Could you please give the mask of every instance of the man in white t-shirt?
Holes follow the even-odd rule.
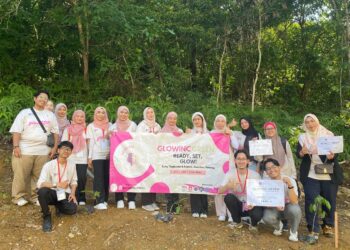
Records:
[[[33,109],[37,115],[47,132],[45,133],[33,112],[30,108],[24,109],[18,114],[10,129],[13,139],[13,147],[12,166],[14,174],[14,177],[12,185],[12,201],[19,206],[22,206],[28,203],[28,200],[38,205],[37,199],[37,195],[35,191],[35,185],[31,186],[31,182],[36,183],[43,165],[51,158],[55,155],[57,149],[59,129],[55,115],[51,112],[44,109],[49,97],[48,93],[45,91],[39,91],[34,94],[34,105]],[[54,133],[55,143],[52,149],[46,145],[48,133]]]
[[[283,226],[282,219],[288,220],[291,226],[290,230],[289,241],[298,241],[298,229],[301,219],[302,214],[300,207],[298,203],[298,191],[296,181],[292,178],[281,174],[281,168],[282,168],[277,160],[269,158],[270,159],[265,160],[264,163],[266,174],[269,176],[264,179],[278,180],[282,180],[284,182],[285,198],[285,207],[269,207],[264,209],[263,221],[268,224],[274,227],[274,235],[278,236],[282,235],[283,230]]]
[[[77,209],[77,202],[75,194],[77,186],[77,175],[74,161],[69,161],[68,158],[71,154],[73,149],[73,144],[68,141],[62,141],[58,147],[58,158],[48,162],[43,166],[37,185],[38,189],[38,197],[43,215],[43,232],[50,232],[52,229],[51,214],[49,209],[49,205],[56,205],[56,210],[61,213],[71,215],[76,213]]]

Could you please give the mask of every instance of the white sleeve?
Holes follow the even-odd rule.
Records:
[[[69,129],[65,128],[63,133],[62,136],[61,141],[69,141],[68,130]]]
[[[298,196],[298,189],[296,181],[294,179],[290,178],[290,180],[292,184],[292,185],[294,188],[293,189],[296,195]]]
[[[236,134],[234,134],[230,136],[230,139],[231,145],[235,153],[239,148],[239,142],[235,135]]]
[[[59,129],[57,119],[54,114],[52,114],[51,119],[51,127],[52,125],[50,132],[55,134],[59,134]]]
[[[37,184],[37,188],[41,188],[39,187],[43,184],[42,183],[46,182],[50,182],[49,167],[50,167],[49,162],[47,163],[45,163],[41,171]]]
[[[144,129],[143,125],[144,126],[143,124],[145,123],[142,122],[137,126],[136,131],[136,132],[140,133],[145,132]]]
[[[297,174],[294,160],[292,150],[291,152],[291,148],[289,143],[287,140],[286,145],[286,153],[288,161],[288,165],[291,170],[292,175],[290,176],[295,179],[297,178]]]
[[[24,129],[24,119],[25,115],[24,114],[24,110],[22,110],[16,117],[11,127],[9,132],[12,133],[22,133]]]

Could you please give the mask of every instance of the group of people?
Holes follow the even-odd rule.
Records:
[[[271,139],[273,154],[260,157],[249,156],[249,141],[263,138],[254,127],[252,122],[247,116],[240,119],[239,124],[241,131],[230,130],[236,125],[235,119],[228,123],[224,114],[217,115],[213,124],[213,130],[209,131],[204,115],[199,111],[192,115],[193,128],[184,131],[177,126],[177,113],[168,112],[163,128],[156,121],[156,116],[153,108],[147,106],[143,113],[143,119],[138,125],[129,119],[129,109],[125,106],[118,107],[116,121],[112,124],[109,120],[107,111],[103,106],[95,109],[93,122],[87,125],[84,110],[75,110],[70,122],[67,117],[67,106],[62,103],[56,105],[53,111],[45,109],[50,95],[44,91],[38,91],[34,96],[34,107],[22,110],[17,116],[10,130],[13,137],[13,152],[12,163],[14,175],[12,190],[13,202],[20,207],[30,202],[41,206],[44,220],[43,227],[44,232],[51,231],[52,227],[49,205],[55,205],[58,212],[66,214],[75,214],[78,205],[86,205],[85,188],[88,168],[92,169],[94,174],[93,191],[98,193],[95,202],[95,209],[103,210],[108,208],[109,192],[109,139],[112,133],[125,131],[143,133],[178,133],[201,134],[212,132],[222,133],[230,137],[231,151],[234,155],[232,165],[234,166],[226,175],[215,198],[216,215],[219,221],[228,220],[231,227],[237,230],[243,227],[242,218],[248,217],[250,221],[250,231],[257,232],[259,222],[271,225],[274,229],[273,234],[277,236],[289,228],[289,240],[298,242],[298,229],[302,214],[298,201],[299,193],[296,170],[291,147],[287,140],[279,136],[276,123],[270,121],[263,124],[264,138]],[[317,141],[319,137],[334,135],[330,131],[323,127],[315,115],[309,113],[304,117],[303,126],[305,133],[300,134],[296,155],[301,161],[299,181],[303,184],[305,195],[305,212],[308,230],[316,239],[320,231],[319,219],[309,209],[316,196],[321,195],[332,204],[323,221],[322,227],[324,235],[331,236],[334,223],[337,190],[342,181],[342,173],[335,154],[317,155]],[[283,181],[285,192],[285,207],[253,207],[247,204],[246,184],[248,179],[270,179]],[[190,194],[191,213],[194,218],[208,218],[208,197],[204,194]],[[141,193],[142,208],[148,211],[159,210],[155,193]],[[179,194],[171,193],[165,195],[167,200],[167,212],[175,212],[179,201]],[[334,163],[334,174],[320,174],[315,172],[315,165],[326,162]],[[135,193],[127,193],[127,206],[132,210],[136,208]],[[116,206],[120,209],[125,207],[123,193],[115,193]],[[48,136],[51,132],[54,143],[48,147]]]

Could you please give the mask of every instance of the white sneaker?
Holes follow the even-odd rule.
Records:
[[[107,207],[108,207],[108,203],[107,202],[103,202],[103,204]]]
[[[155,211],[157,211],[161,209],[155,204],[157,203],[152,203],[152,205]]]
[[[225,221],[226,220],[226,216],[221,215],[221,216],[218,217],[218,220],[221,221]]]
[[[27,200],[21,197],[21,198],[18,199],[17,204],[19,206],[23,206],[27,204],[29,202]]]
[[[104,203],[100,203],[94,206],[94,208],[98,210],[106,210],[107,208],[107,207]]]
[[[228,217],[228,222],[231,222],[229,223],[233,222],[233,221],[232,217]]]
[[[293,233],[290,229],[290,231],[289,240],[294,242],[298,242],[298,232]]]
[[[120,209],[124,208],[124,201],[123,200],[119,200],[117,203],[117,208]]]
[[[279,229],[275,229],[273,233],[275,236],[281,236],[283,232],[283,224],[280,220],[279,225]]]
[[[192,217],[197,218],[199,218],[199,214],[197,213],[192,213]]]
[[[40,204],[38,200],[37,199],[34,203],[35,206],[40,206]]]
[[[202,213],[201,215],[200,213],[200,218],[207,218],[207,214]]]
[[[155,211],[155,210],[152,204],[148,204],[150,205],[143,205],[142,208],[147,211],[151,212]]]
[[[86,202],[82,201],[81,200],[78,204],[80,205],[78,206],[85,206],[86,204]]]
[[[130,201],[129,203],[128,201],[128,209],[131,210],[135,210],[136,208],[135,202],[134,201]]]

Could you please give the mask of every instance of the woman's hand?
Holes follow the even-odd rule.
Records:
[[[331,153],[327,154],[327,159],[329,160],[333,160],[335,155],[334,153],[330,152]]]

